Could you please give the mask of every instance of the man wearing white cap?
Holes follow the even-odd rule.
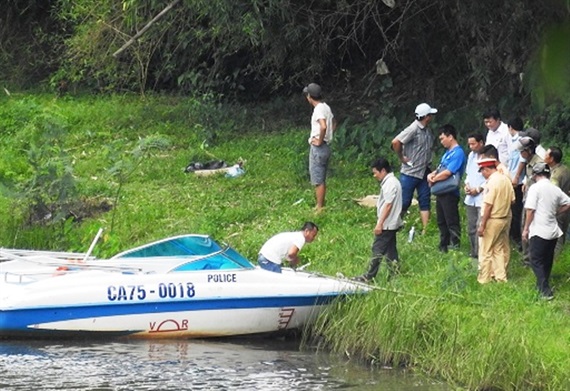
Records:
[[[514,191],[510,179],[497,171],[497,159],[485,158],[478,162],[480,172],[488,180],[484,188],[483,196],[482,215],[478,230],[478,234],[480,238],[479,247],[478,283],[485,284],[493,280],[507,282],[507,267],[510,255],[509,230],[512,217],[511,206],[515,199]]]
[[[416,107],[415,112],[416,120],[394,138],[391,144],[401,163],[400,176],[400,180],[402,187],[402,215],[404,215],[411,204],[414,191],[417,191],[420,213],[423,226],[423,232],[424,234],[429,220],[430,212],[430,188],[427,180],[427,176],[431,171],[430,166],[432,159],[432,149],[434,144],[435,138],[428,125],[438,110],[425,103],[421,103]]]

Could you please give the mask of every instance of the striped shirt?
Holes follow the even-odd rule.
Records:
[[[430,166],[432,159],[432,149],[435,139],[431,130],[427,127],[423,127],[419,121],[415,120],[412,124],[398,134],[395,138],[403,144],[403,156],[407,157],[412,164],[412,167],[406,164],[402,164],[401,169],[401,173],[410,176],[421,179],[425,177],[426,170]]]

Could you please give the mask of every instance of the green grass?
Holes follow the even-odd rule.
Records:
[[[333,275],[338,272],[348,276],[361,274],[368,265],[376,210],[359,206],[352,199],[378,193],[378,186],[365,162],[344,157],[343,151],[334,149],[325,213],[314,214],[314,193],[307,176],[307,128],[290,125],[282,118],[276,118],[273,128],[267,129],[271,112],[261,121],[253,110],[218,105],[210,101],[191,98],[151,97],[143,100],[133,97],[88,97],[56,99],[44,96],[17,96],[0,102],[0,179],[10,191],[0,198],[0,247],[86,251],[100,226],[107,230],[94,252],[100,258],[165,236],[187,233],[204,233],[227,242],[252,260],[265,240],[277,232],[298,229],[305,220],[312,220],[322,228],[316,241],[303,249],[301,256],[310,270]],[[407,243],[407,229],[420,226],[418,209],[411,208],[404,230],[398,235],[402,274],[389,280],[383,268],[370,294],[332,307],[311,332],[319,337],[320,345],[338,353],[384,365],[406,365],[467,389],[570,389],[570,360],[568,315],[570,311],[570,259],[567,249],[556,263],[552,274],[557,297],[552,303],[538,300],[531,271],[521,266],[520,255],[513,252],[507,284],[478,285],[475,268],[468,256],[465,232],[461,251],[442,254],[437,251],[438,231],[433,214],[427,234]],[[67,135],[60,142],[70,158],[80,197],[107,198],[115,202],[114,210],[77,223],[68,222],[31,227],[24,222],[25,196],[15,191],[17,184],[32,175],[25,152],[35,129],[28,124],[40,117],[56,117]],[[247,174],[236,179],[220,176],[200,177],[182,171],[192,159],[208,160],[216,158],[232,163],[243,157]],[[143,140],[155,146],[139,160],[134,153]],[[302,105],[297,114],[308,120],[311,109]],[[119,164],[129,168],[118,175],[109,170]]]

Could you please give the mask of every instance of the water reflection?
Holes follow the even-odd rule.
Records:
[[[0,341],[0,390],[159,390],[341,390],[404,390],[435,391],[446,390],[444,386],[404,371],[374,370],[328,354],[299,350],[296,342],[268,340],[238,341],[193,341],[142,341],[116,342]]]

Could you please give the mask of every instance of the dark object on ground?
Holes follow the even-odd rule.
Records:
[[[216,161],[212,161],[204,163],[198,162],[193,162],[188,165],[183,172],[187,173],[196,171],[201,170],[211,170],[223,168],[227,167],[226,161],[222,161],[218,160]]]

